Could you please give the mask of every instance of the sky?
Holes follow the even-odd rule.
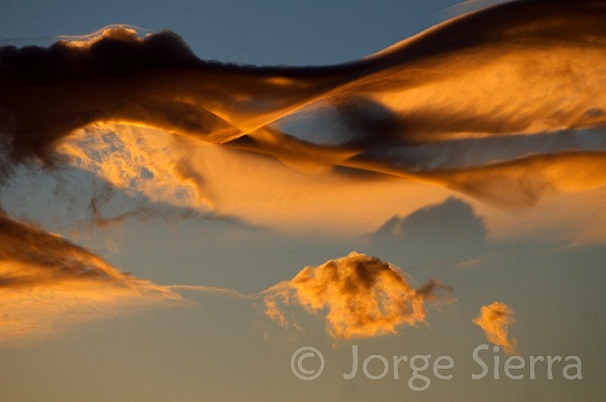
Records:
[[[123,401],[494,400],[600,400],[606,392],[604,293],[606,164],[605,28],[604,1],[467,1],[297,2],[251,1],[41,2],[4,0],[0,28],[0,401]]]

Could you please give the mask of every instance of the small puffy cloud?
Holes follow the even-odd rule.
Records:
[[[514,337],[511,341],[508,338],[508,326],[514,322],[513,311],[505,303],[496,301],[489,305],[481,307],[479,316],[471,321],[482,328],[488,340],[496,345],[504,347],[505,352],[509,354],[517,354],[516,348],[517,341]]]
[[[294,304],[301,306],[309,312],[325,314],[327,333],[336,340],[345,340],[358,337],[373,337],[389,333],[396,333],[400,325],[414,325],[425,322],[426,313],[425,302],[440,299],[438,292],[442,290],[451,290],[448,286],[433,280],[416,289],[410,286],[403,272],[394,266],[377,258],[352,252],[348,256],[328,261],[318,267],[305,267],[291,280],[277,285],[264,292],[266,315],[283,326],[289,325],[283,310],[285,306]]]

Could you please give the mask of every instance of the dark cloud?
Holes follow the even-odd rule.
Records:
[[[459,199],[451,197],[440,204],[428,206],[418,210],[407,216],[403,217],[394,216],[372,235],[377,240],[387,240],[396,241],[404,246],[413,248],[422,244],[434,246],[471,242],[479,244],[485,242],[486,230],[482,218],[476,215],[470,205]]]
[[[295,165],[310,166],[320,154],[319,165],[342,165],[422,180],[477,194],[478,181],[461,184],[458,179],[440,173],[439,179],[405,160],[393,160],[392,147],[403,149],[414,158],[415,148],[411,144],[451,141],[477,136],[546,133],[605,124],[602,64],[605,37],[603,1],[587,0],[578,2],[530,0],[499,5],[449,21],[377,54],[354,63],[325,67],[259,67],[231,65],[199,60],[177,34],[167,31],[140,37],[130,28],[112,28],[86,41],[61,41],[49,47],[0,47],[0,134],[13,159],[20,161],[33,156],[49,161],[58,142],[76,129],[101,121],[143,124],[215,143],[225,143],[247,135],[253,139],[247,151],[266,152]],[[279,126],[301,113],[318,113],[333,108],[337,115],[315,142],[300,139],[296,131],[281,132]],[[340,142],[329,141],[334,127],[344,133]],[[324,157],[331,153],[339,154],[338,158]]]
[[[366,239],[370,241],[370,246],[382,255],[401,256],[406,256],[408,261],[436,261],[440,260],[453,261],[476,258],[489,250],[488,243],[486,237],[486,228],[483,219],[477,215],[469,204],[457,198],[452,197],[439,204],[430,205],[417,210],[406,216],[394,216],[386,222]]]

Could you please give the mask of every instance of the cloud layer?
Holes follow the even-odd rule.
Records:
[[[238,194],[242,186],[258,186],[254,168],[267,159],[279,161],[298,172],[313,173],[332,171],[354,176],[375,175],[426,184],[506,205],[533,204],[546,194],[585,191],[606,185],[606,141],[602,140],[606,123],[606,3],[598,0],[566,1],[529,0],[506,3],[451,20],[359,61],[329,67],[261,67],[230,65],[199,59],[175,32],[165,31],[140,37],[133,29],[112,27],[82,41],[62,40],[49,47],[0,47],[0,185],[22,163],[41,163],[48,167],[68,165],[92,172],[114,188],[144,195],[147,199],[207,213],[230,203],[235,211],[247,199],[223,200],[216,186],[237,190],[221,194]],[[179,299],[171,290],[122,274],[91,253],[62,238],[2,215],[0,219],[0,281],[7,307],[0,318],[2,336],[7,339],[53,327],[57,320],[85,320],[82,305],[95,305],[99,316],[112,315],[117,305],[133,305]],[[398,269],[377,259],[353,254],[320,266],[306,268],[291,281],[275,286],[266,299],[269,317],[285,322],[279,303],[294,301],[312,312],[326,309],[327,331],[338,340],[394,332],[399,325],[424,322],[424,303],[440,285],[433,282],[413,290]],[[504,306],[490,305],[477,320],[492,341],[513,350],[505,335],[511,312]],[[236,176],[226,162],[246,165]],[[205,160],[209,149],[220,155]],[[212,181],[209,170],[221,179]]]
[[[423,181],[478,197],[506,203],[533,203],[545,193],[580,189],[571,183],[579,176],[584,177],[582,189],[604,185],[604,147],[584,144],[574,138],[544,140],[551,134],[590,128],[601,130],[606,122],[604,27],[605,8],[602,1],[586,0],[577,2],[530,0],[503,4],[456,18],[364,59],[347,64],[325,67],[260,67],[229,65],[198,59],[175,33],[167,31],[140,37],[130,28],[111,28],[86,41],[60,41],[50,47],[0,48],[0,136],[10,160],[20,161],[35,157],[51,163],[56,146],[74,130],[100,121],[150,126],[211,143],[222,144],[249,152],[270,154],[292,167],[311,170],[341,166]],[[486,138],[510,137],[500,155]],[[439,159],[417,146],[440,148]],[[463,152],[448,152],[463,140],[467,141]],[[532,147],[519,136],[539,136]],[[563,166],[574,163],[574,175]]]

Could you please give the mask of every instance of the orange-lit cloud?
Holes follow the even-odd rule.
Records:
[[[290,324],[283,309],[292,304],[301,306],[310,312],[325,314],[326,328],[329,335],[338,340],[345,340],[357,337],[373,337],[389,333],[396,333],[399,326],[406,324],[413,325],[424,323],[426,314],[425,302],[438,299],[437,291],[451,289],[447,286],[433,280],[416,289],[409,285],[404,273],[394,266],[379,259],[352,252],[348,256],[330,261],[316,267],[305,267],[292,280],[278,284],[263,293],[267,316],[284,326]]]
[[[279,283],[265,291],[251,295],[245,295],[230,289],[191,285],[158,285],[121,272],[99,257],[56,234],[48,233],[33,225],[17,222],[0,214],[0,301],[3,307],[0,317],[0,346],[13,344],[25,340],[46,338],[62,332],[74,324],[101,319],[151,306],[183,305],[184,300],[180,293],[190,291],[251,301],[263,299],[266,315],[283,326],[290,325],[286,315],[289,304],[300,306],[310,312],[325,311],[326,329],[330,336],[338,340],[360,337],[373,337],[396,332],[402,324],[414,325],[425,322],[427,301],[447,300],[438,294],[451,288],[433,280],[415,289],[411,287],[403,272],[389,263],[354,252],[346,257],[329,261],[319,267],[306,267],[290,281]]]
[[[101,124],[76,131],[57,147],[58,154],[68,157],[73,166],[92,173],[105,182],[112,188],[123,191],[133,196],[139,194],[145,196],[151,203],[164,202],[180,208],[189,208],[203,213],[211,211],[212,206],[205,193],[203,179],[189,168],[190,163],[186,160],[189,154],[184,146],[172,135],[164,131],[151,129],[139,130],[129,125]]]
[[[508,338],[508,326],[514,322],[513,316],[513,312],[505,303],[496,301],[489,305],[481,307],[479,316],[474,318],[472,322],[482,328],[488,340],[496,345],[502,346],[507,354],[516,354],[517,341],[514,337],[511,341]]]
[[[26,339],[48,337],[72,324],[121,314],[146,306],[180,302],[181,297],[168,288],[122,273],[97,256],[57,235],[45,232],[34,226],[16,222],[0,214],[0,301],[2,308],[0,315],[0,346]]]
[[[64,163],[93,173],[113,189],[145,196],[149,201],[219,216],[235,216],[262,226],[274,222],[290,228],[316,214],[314,224],[349,228],[353,220],[380,221],[376,200],[402,190],[400,214],[446,199],[453,192],[506,205],[534,204],[546,194],[582,192],[606,186],[606,142],[602,139],[606,125],[606,8],[600,0],[529,0],[509,3],[455,18],[361,60],[342,65],[321,67],[252,67],[199,60],[177,34],[167,31],[140,37],[131,27],[111,27],[83,40],[62,40],[49,47],[0,47],[0,185],[20,163],[39,161],[50,167]],[[78,245],[2,216],[1,270],[8,308],[0,318],[7,338],[53,326],[54,317],[70,317],[71,322],[84,319],[77,306],[98,302],[100,315],[111,315],[116,304],[170,300],[177,296],[169,289],[123,275]],[[290,282],[273,287],[265,299],[269,317],[287,323],[281,304],[294,301],[311,311],[326,309],[329,334],[339,339],[394,332],[400,324],[424,322],[424,304],[436,283],[412,290],[400,272],[388,264],[356,254],[313,268],[306,268]],[[281,208],[277,206],[283,197],[298,201]],[[337,225],[321,218],[340,213]],[[281,161],[283,170],[276,169],[275,161]],[[109,220],[94,216],[101,225]],[[95,215],[97,203],[89,202]],[[389,180],[391,187],[377,185]]]
[[[578,142],[573,131],[567,138],[553,137],[564,131],[594,128],[599,136],[606,122],[606,96],[604,8],[598,0],[576,2],[529,0],[499,5],[453,19],[357,62],[329,67],[256,67],[219,64],[198,59],[176,34],[166,31],[140,38],[132,28],[109,28],[84,41],[61,41],[48,48],[0,48],[0,107],[2,118],[0,134],[7,149],[5,155],[18,162],[35,157],[51,163],[57,146],[75,130],[101,122],[153,127],[201,141],[244,151],[269,155],[300,171],[315,172],[340,167],[376,172],[437,185],[465,194],[507,203],[532,203],[549,191],[576,191],[588,187],[572,185],[569,172],[561,168],[573,154],[576,176],[590,177],[590,187],[604,186],[604,175],[595,171],[605,158],[603,141]],[[177,170],[173,166],[167,171],[180,187],[186,178],[195,197],[206,203],[200,172],[193,172],[191,159],[184,155]],[[96,169],[102,177],[123,181],[131,171],[106,171],[103,158]],[[60,149],[78,159],[83,153],[71,145]],[[437,155],[418,147],[432,144],[444,151]],[[484,138],[509,137],[496,148]],[[538,138],[532,146],[519,140],[520,135]],[[457,152],[462,140],[467,141],[463,152]],[[505,192],[499,186],[506,175]],[[88,135],[99,136],[99,131],[88,131]],[[98,147],[95,139],[86,146]],[[158,174],[157,181],[168,179]]]

